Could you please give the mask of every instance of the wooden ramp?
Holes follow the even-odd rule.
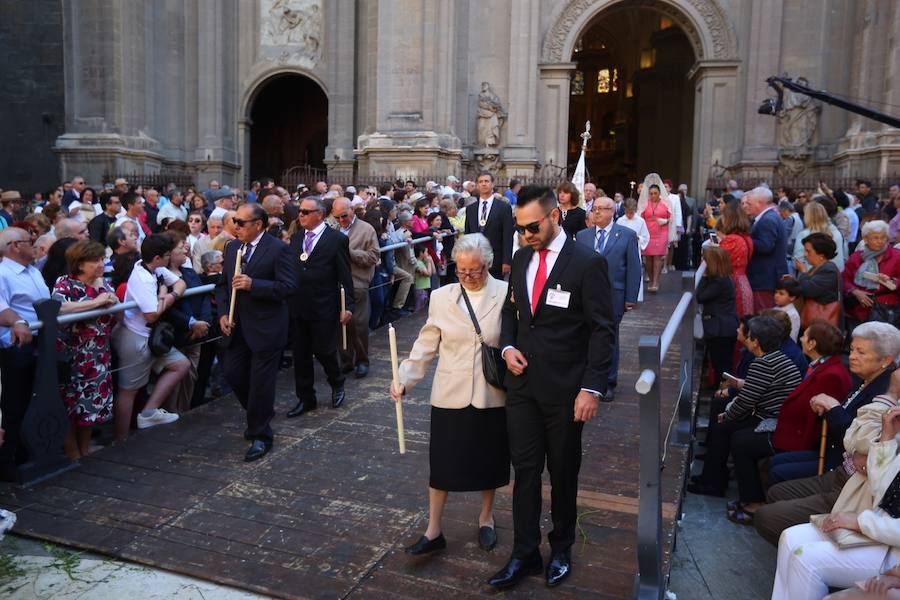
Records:
[[[0,506],[18,513],[15,533],[88,550],[281,598],[473,598],[491,594],[483,582],[507,561],[512,541],[511,486],[498,493],[496,518],[499,546],[489,554],[479,549],[476,541],[479,494],[451,494],[443,526],[449,549],[433,558],[411,559],[401,549],[418,538],[426,523],[429,424],[428,381],[416,389],[405,405],[407,455],[398,454],[393,407],[387,396],[390,376],[386,330],[378,330],[371,337],[372,370],[365,380],[347,380],[348,401],[337,411],[320,401],[320,410],[289,421],[283,415],[294,404],[292,372],[279,375],[275,449],[260,462],[245,464],[242,413],[236,400],[227,397],[186,414],[177,424],[136,433],[127,443],[104,449],[83,460],[80,467],[30,489],[0,483]],[[600,418],[585,427],[579,498],[579,535],[573,551],[573,576],[551,594],[539,578],[530,578],[504,598],[630,598],[636,566],[638,451],[638,398],[632,386],[637,375],[637,341],[640,335],[660,333],[680,294],[677,275],[669,275],[662,292],[652,296],[623,322],[620,384],[615,403],[601,405]],[[670,550],[685,449],[672,446],[664,473],[666,561]],[[424,319],[416,315],[396,323],[401,353],[407,353]],[[664,433],[672,413],[673,398],[663,398],[662,426]],[[549,529],[549,487],[545,487],[544,532]],[[677,378],[675,361],[663,373],[668,382]],[[329,398],[320,372],[319,399]]]

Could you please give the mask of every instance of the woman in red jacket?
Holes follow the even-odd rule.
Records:
[[[839,358],[843,337],[839,330],[821,319],[811,323],[800,339],[804,353],[811,361],[803,380],[784,401],[778,414],[776,426],[767,444],[753,443],[746,436],[733,438],[731,450],[735,463],[740,499],[728,505],[728,519],[741,524],[751,525],[754,511],[764,502],[765,495],[757,466],[758,459],[772,456],[770,464],[770,485],[782,480],[816,475],[818,459],[817,449],[821,430],[821,421],[810,407],[811,399],[822,392],[841,399],[847,397],[851,384],[850,374]]]
[[[900,251],[890,245],[888,241],[888,225],[883,221],[871,221],[862,226],[863,241],[847,260],[843,274],[843,292],[847,299],[846,315],[860,322],[867,322],[874,302],[886,305],[900,305],[900,294],[897,289],[897,285],[900,281]]]

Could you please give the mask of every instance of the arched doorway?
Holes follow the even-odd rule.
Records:
[[[253,100],[250,111],[249,180],[268,176],[278,180],[284,171],[294,166],[303,165],[324,169],[325,148],[327,144],[328,120],[328,100],[323,90],[314,80],[300,74],[284,74],[273,77],[262,83]]]
[[[677,183],[690,182],[692,178],[694,90],[686,75],[697,60],[692,44],[683,30],[668,16],[652,9],[634,5],[626,0],[602,11],[585,26],[573,49],[571,60],[576,66],[570,77],[567,158],[569,165],[578,161],[582,141],[580,137],[587,119],[592,123],[592,137],[587,156],[589,178],[608,193],[616,191],[628,194],[631,181],[640,181],[646,173],[657,172]]]

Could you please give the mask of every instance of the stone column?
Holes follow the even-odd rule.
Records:
[[[329,79],[328,132],[328,144],[325,150],[325,161],[330,177],[338,177],[344,179],[352,178],[354,167],[355,129],[355,87],[357,82],[356,65],[356,0],[333,0],[326,3],[325,27],[326,45],[325,61],[328,66]]]
[[[575,69],[576,63],[540,64],[540,84],[538,88],[537,112],[541,115],[542,124],[537,132],[540,152],[540,160],[543,166],[553,165],[562,169],[559,174],[566,175],[568,134],[570,81],[571,74]],[[548,176],[558,174],[547,172]]]
[[[538,60],[540,42],[539,31],[539,0],[512,0],[510,11],[510,35],[508,99],[508,120],[506,126],[506,143],[502,152],[502,160],[508,177],[532,177],[537,163],[536,136],[536,124],[537,98],[535,92],[537,86]]]
[[[688,76],[696,92],[694,107],[693,158],[693,171],[689,185],[697,197],[703,196],[711,166],[717,163],[724,166],[728,164],[728,159],[737,148],[739,131],[733,125],[739,122],[736,105],[739,62],[709,61],[702,61],[693,67]]]

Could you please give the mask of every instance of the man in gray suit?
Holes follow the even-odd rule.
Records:
[[[591,211],[593,226],[577,233],[576,241],[589,247],[606,259],[608,266],[615,326],[615,343],[613,357],[608,377],[608,391],[603,400],[612,401],[617,380],[619,357],[619,325],[625,313],[636,306],[641,280],[642,272],[637,235],[633,230],[613,222],[616,208],[614,201],[608,197],[601,197],[594,201]]]

